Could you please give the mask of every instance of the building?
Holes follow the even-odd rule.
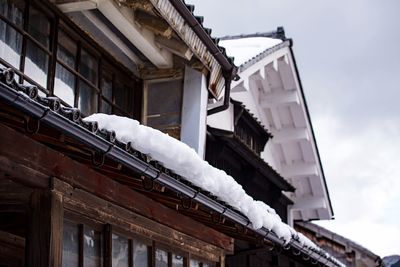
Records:
[[[384,266],[382,259],[377,255],[360,245],[346,238],[328,230],[318,225],[312,223],[298,222],[295,227],[299,231],[303,233],[329,253],[346,264],[346,266],[362,267],[379,266]]]
[[[256,247],[263,253],[268,249],[305,265],[309,262],[326,266],[342,266],[338,261],[281,221],[272,210],[260,202],[263,214],[246,209],[239,203],[223,201],[239,195],[254,207],[255,203],[232,178],[204,162],[206,134],[206,116],[230,107],[230,83],[236,76],[236,68],[231,60],[209,35],[211,31],[201,26],[202,18],[193,16],[193,7],[179,0],[121,1],[84,1],[8,0],[2,2],[0,8],[0,135],[0,266],[169,266],[225,266],[226,256],[235,253],[234,244],[243,241]],[[119,115],[120,117],[103,116],[119,131],[105,128],[106,121],[91,120],[87,116],[97,112]],[[265,168],[263,175],[270,175],[283,189],[292,187],[270,168]],[[272,228],[256,227],[255,221],[262,217]],[[213,184],[213,178],[228,180],[226,186]],[[263,143],[268,134],[257,126]],[[194,165],[186,166],[187,155],[194,158]],[[242,116],[243,121],[253,124],[250,114]],[[207,185],[199,186],[195,178],[204,178]],[[163,135],[151,128],[160,129],[174,138]],[[139,139],[137,143],[124,137],[131,135]],[[214,177],[205,176],[200,171],[209,171]],[[226,194],[215,194],[216,186]],[[240,188],[235,194],[229,195],[232,188]],[[137,120],[150,127],[139,126]],[[148,149],[153,153],[143,153]]]
[[[227,54],[234,57],[239,69],[238,73],[240,79],[232,83],[230,107],[225,111],[209,116],[208,121],[208,158],[211,163],[233,175],[251,196],[262,200],[276,210],[282,219],[290,225],[298,221],[324,220],[333,218],[333,211],[317,146],[298,70],[292,49],[292,40],[287,38],[282,27],[272,32],[222,37],[220,43],[227,49]],[[244,266],[256,266],[254,262],[260,258],[260,252],[249,244],[240,243],[234,250],[247,252],[243,253],[251,261]],[[236,266],[237,258],[236,254],[228,259],[232,266]],[[275,261],[277,265],[288,260],[279,256]],[[289,264],[299,264],[294,261]]]

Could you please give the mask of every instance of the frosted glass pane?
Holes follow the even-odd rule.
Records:
[[[98,66],[97,59],[95,58],[83,49],[81,51],[81,55],[80,72],[82,75],[94,85],[97,85],[98,70]]]
[[[111,114],[112,109],[110,104],[103,100],[101,102],[101,113],[110,114]]]
[[[80,84],[79,94],[78,103],[78,107],[81,111],[82,113],[86,115],[90,115],[97,112],[98,95],[97,94],[96,90],[85,83],[85,82],[81,81]]]
[[[165,251],[158,249],[156,249],[155,256],[155,266],[158,267],[168,267],[168,253]]]
[[[148,246],[136,240],[133,240],[133,257],[134,267],[148,267]]]
[[[102,243],[101,232],[100,232],[90,229],[85,228],[84,233],[84,238],[83,242],[84,250],[84,266],[87,267],[98,267],[102,266]]]
[[[112,266],[115,267],[128,267],[129,263],[128,243],[128,239],[122,237],[118,235],[113,234],[112,237]]]
[[[115,85],[116,85],[114,89],[114,94],[115,104],[119,107],[126,112],[130,113],[132,112],[132,108],[133,98],[131,92],[132,89],[125,85],[117,81]]]
[[[23,14],[25,4],[23,0],[12,0],[14,1],[6,0],[0,0],[0,14],[7,18],[14,23],[19,26],[22,27],[24,19]]]
[[[79,245],[78,236],[78,228],[76,224],[71,223],[67,221],[64,221],[63,230],[63,239],[62,262],[62,267],[74,267],[78,266]]]
[[[112,77],[108,76],[105,72],[103,72],[102,83],[101,87],[102,91],[102,95],[107,99],[111,101],[112,101]]]
[[[174,254],[172,254],[172,267],[183,267],[183,256]]]
[[[20,61],[20,57],[22,46],[22,35],[20,34],[2,20],[0,18],[0,57],[4,59],[14,67],[19,69]]]
[[[77,50],[77,46],[75,42],[71,39],[64,33],[61,31],[59,31],[58,39],[57,58],[64,62],[66,64],[73,69],[75,69],[76,56]]]
[[[37,41],[41,43],[44,47],[49,48],[50,24],[50,23],[46,16],[35,8],[30,7],[29,14],[29,22],[28,31]]]
[[[190,262],[190,267],[200,267],[200,262],[197,260],[191,259]]]
[[[56,66],[56,71],[54,89],[54,94],[71,106],[73,107],[74,105],[74,100],[75,76],[65,68],[58,64]]]
[[[27,53],[25,63],[25,74],[27,75],[36,82],[43,87],[47,89],[47,80],[48,64],[49,58],[47,54],[37,46],[28,40],[27,45]]]

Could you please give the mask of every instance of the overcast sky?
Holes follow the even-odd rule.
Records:
[[[400,68],[400,0],[341,0],[331,1],[309,0],[305,1],[291,0],[186,0],[195,6],[195,14],[205,17],[205,26],[212,28],[214,36],[271,31],[278,26],[285,26],[286,36],[294,39],[294,51],[310,112],[335,214],[336,220],[320,223],[325,227],[349,238],[357,242],[381,256],[400,253]]]

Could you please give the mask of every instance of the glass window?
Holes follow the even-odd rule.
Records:
[[[135,240],[133,240],[133,258],[134,266],[137,267],[148,267],[148,249],[147,245],[144,244],[139,241]]]
[[[21,0],[12,0],[14,1],[6,0],[0,0],[0,14],[7,18],[12,22],[21,27],[23,26],[24,18],[24,13],[25,1]]]
[[[25,74],[29,76],[33,80],[43,87],[47,89],[47,78],[48,68],[49,56],[45,52],[32,42],[33,41],[28,40],[27,44],[27,48],[25,64]]]
[[[55,79],[54,86],[54,94],[71,106],[74,106],[75,85],[76,77],[69,71],[65,68],[59,64],[57,62],[56,69]]]
[[[128,86],[121,83],[117,81],[115,84],[114,92],[115,104],[115,105],[119,107],[124,111],[130,114],[132,113],[132,104],[131,104],[133,100],[131,96],[131,90]]]
[[[101,105],[101,113],[110,114],[112,113],[112,109],[111,105],[108,102],[103,99],[102,98]]]
[[[68,221],[64,221],[63,230],[63,237],[62,260],[62,267],[74,267],[78,266],[79,252],[79,240],[78,229],[77,225]]]
[[[10,26],[0,19],[0,57],[4,59],[14,67],[19,69],[22,46],[22,35]]]
[[[83,236],[84,238],[83,242],[84,260],[84,266],[87,267],[97,267],[102,266],[102,233],[85,227]]]
[[[58,36],[58,43],[57,58],[73,69],[75,69],[76,57],[77,51],[77,47],[76,42],[75,42],[66,35],[63,31],[59,31]]]
[[[200,267],[200,262],[199,261],[194,259],[190,259],[190,267]]]
[[[158,267],[168,267],[168,253],[165,251],[157,248],[155,252],[155,266]]]
[[[83,114],[88,115],[92,114],[97,112],[97,109],[98,97],[96,89],[93,88],[84,82],[80,81],[79,93],[78,104],[78,109],[80,109]]]
[[[128,239],[127,239],[115,234],[112,234],[112,266],[115,267],[128,267],[129,264]]]
[[[182,80],[172,80],[174,81],[169,81],[157,83],[153,83],[149,84],[148,89],[148,107],[147,114],[149,115],[169,113],[180,113],[182,100],[183,82]],[[159,99],[164,100],[160,103]]]
[[[113,90],[112,82],[112,78],[110,75],[103,71],[102,76],[102,86],[101,84],[102,94],[103,96],[110,101],[112,101],[112,88]]]
[[[45,47],[49,48],[50,41],[49,43],[50,32],[50,23],[46,16],[42,13],[40,12],[36,9],[31,7],[29,11],[29,24],[28,31],[32,36],[34,38]]]
[[[180,137],[181,117],[181,113],[183,84],[183,80],[173,80],[171,81],[152,83],[148,85],[146,100],[147,102],[146,119],[146,124],[151,127],[156,128],[168,134],[173,137],[179,139]],[[163,99],[160,103],[159,99]]]
[[[96,59],[84,49],[81,50],[81,55],[80,72],[84,78],[85,78],[89,81],[94,85],[97,85],[98,73],[98,64]]]
[[[172,254],[172,267],[183,267],[184,261],[184,257],[180,255],[174,254]]]

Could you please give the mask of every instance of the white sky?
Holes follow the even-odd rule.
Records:
[[[286,0],[251,0],[247,1],[231,0],[188,0],[187,2],[195,5],[195,14],[205,17],[205,26],[212,28],[214,36],[219,36],[270,31],[279,26],[285,26],[286,36],[294,39],[294,51],[310,111],[335,214],[335,220],[320,223],[325,227],[357,242],[381,256],[400,253],[400,103],[400,17],[397,13],[400,9],[400,1],[394,0],[377,1],[369,0],[330,0],[326,1],[310,0],[306,1]]]

